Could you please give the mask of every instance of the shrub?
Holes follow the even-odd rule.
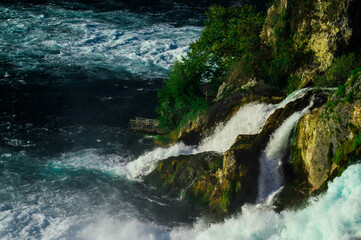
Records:
[[[361,59],[353,53],[349,53],[351,54],[345,54],[337,58],[335,58],[332,64],[326,71],[324,75],[319,77],[320,78],[316,79],[315,85],[318,86],[336,87],[345,83],[348,78],[352,72],[351,71],[356,68],[361,66]]]
[[[197,117],[209,105],[202,94],[202,84],[208,81],[213,90],[217,90],[219,86],[224,80],[230,71],[235,62],[242,60],[245,66],[244,71],[248,74],[256,71],[263,64],[258,64],[257,58],[262,58],[259,53],[260,39],[259,34],[262,28],[264,17],[256,11],[254,7],[250,5],[244,5],[240,7],[232,7],[228,9],[214,5],[207,14],[208,20],[200,38],[190,45],[190,50],[182,60],[175,63],[174,67],[170,69],[169,78],[164,81],[162,89],[158,92],[159,104],[157,111],[159,115],[158,119],[162,128],[169,131]]]
[[[208,20],[200,38],[190,45],[190,51],[188,54],[188,58],[200,57],[204,63],[205,68],[202,76],[203,80],[209,81],[212,87],[216,90],[224,80],[231,68],[236,62],[242,60],[248,68],[243,71],[253,72],[255,67],[259,64],[251,64],[258,56],[257,52],[259,51],[260,39],[259,35],[264,21],[264,16],[256,11],[254,7],[250,5],[244,5],[240,7],[232,7],[228,9],[214,5],[207,14]]]
[[[169,73],[169,79],[164,82],[162,89],[158,91],[159,105],[157,111],[159,115],[158,119],[162,128],[168,131],[178,126],[184,116],[188,115],[190,112],[194,112],[207,107],[207,102],[202,95],[199,69],[201,68],[201,63],[194,58],[192,59],[183,59],[183,62],[176,62],[174,66]]]

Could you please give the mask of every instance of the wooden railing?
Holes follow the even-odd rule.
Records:
[[[150,119],[138,117],[136,117],[135,121],[134,119],[130,120],[130,126],[129,124],[130,129],[137,131],[145,132],[150,133],[154,133],[161,134],[164,132],[160,129],[159,124],[159,122],[158,121],[154,119]]]

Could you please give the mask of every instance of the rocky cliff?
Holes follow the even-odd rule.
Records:
[[[306,1],[284,0],[278,0],[269,10],[261,35],[263,42],[277,52],[286,42],[291,43],[292,51],[308,57],[309,61],[303,61],[293,74],[302,79],[299,87],[303,87],[312,85],[317,75],[328,69],[332,65],[334,58],[348,52],[357,52],[361,49],[360,44],[361,31],[357,24],[361,20],[361,16],[358,10],[361,9],[361,2],[354,0],[342,0],[338,1],[334,0],[328,1],[322,0]]]
[[[275,203],[279,209],[297,204],[312,193],[321,191],[329,180],[342,173],[344,169],[355,161],[355,157],[361,154],[361,68],[349,71],[355,67],[361,67],[360,53],[361,47],[361,29],[357,24],[361,19],[361,2],[356,0],[313,0],[307,1],[285,0],[277,0],[268,11],[264,26],[261,33],[262,47],[279,58],[285,53],[297,62],[288,73],[290,79],[299,78],[294,87],[299,88],[323,84],[327,86],[342,83],[337,89],[319,90],[311,90],[302,98],[274,111],[267,120],[261,131],[254,135],[239,135],[232,147],[222,155],[209,152],[193,155],[174,157],[161,161],[153,172],[144,179],[146,183],[156,186],[161,193],[183,198],[210,213],[222,216],[239,208],[246,202],[255,202],[258,192],[258,178],[260,171],[259,159],[273,132],[283,124],[287,118],[307,107],[312,97],[314,101],[309,113],[302,117],[295,128],[290,147],[279,161],[284,164],[284,187]],[[173,133],[173,141],[182,141],[189,145],[197,145],[203,137],[210,133],[218,123],[225,122],[233,116],[242,105],[253,101],[275,103],[281,100],[285,91],[268,86],[262,79],[253,78],[245,79],[237,79],[237,66],[229,77],[219,88],[216,99],[206,112]],[[343,58],[335,63],[338,56],[351,56],[353,63],[343,63]],[[330,78],[337,78],[332,83],[328,83]],[[322,77],[327,80],[319,82]]]
[[[361,79],[358,73],[354,73],[356,74],[349,78],[345,85],[339,87],[337,91],[330,95],[326,104],[319,108],[315,109],[301,119],[298,125],[290,159],[290,163],[295,173],[295,178],[298,179],[304,178],[310,185],[309,191],[313,191],[318,189],[329,179],[336,175],[341,173],[343,169],[352,163],[353,158],[360,153],[361,147]]]
[[[312,107],[317,107],[323,104],[326,100],[324,91],[310,90],[301,98],[287,104],[285,107],[276,109],[268,118],[262,129],[258,134],[252,135],[239,135],[232,146],[222,155],[210,152],[206,152],[194,155],[189,155],[173,157],[160,161],[158,165],[154,171],[144,178],[145,182],[157,187],[161,193],[174,197],[180,197],[216,216],[224,216],[226,213],[235,211],[246,202],[252,203],[256,200],[258,189],[259,159],[262,153],[270,139],[272,133],[288,118],[293,114],[302,110],[307,107],[312,98],[314,102]]]

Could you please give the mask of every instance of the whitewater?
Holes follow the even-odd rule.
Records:
[[[158,148],[152,151],[146,153],[128,164],[124,170],[123,168],[116,170],[119,174],[125,174],[131,178],[136,178],[149,173],[155,168],[156,164],[159,160],[174,156],[195,154],[207,151],[211,151],[223,153],[231,147],[235,141],[238,135],[245,134],[256,134],[260,132],[267,119],[276,109],[285,107],[289,103],[303,97],[310,89],[305,88],[294,92],[278,104],[252,103],[242,106],[230,120],[225,123],[219,124],[211,135],[202,140],[199,146],[187,146],[183,143],[178,143],[168,148]],[[298,119],[307,113],[306,110]]]
[[[181,1],[90,1],[45,0],[39,1],[1,1],[0,6],[0,240],[67,239],[86,240],[165,239],[361,239],[361,165],[357,164],[350,167],[339,177],[329,184],[324,194],[310,199],[307,205],[297,210],[273,211],[272,202],[283,184],[282,159],[288,148],[293,130],[299,119],[309,111],[313,103],[286,119],[272,135],[260,157],[259,194],[257,204],[243,206],[240,212],[219,223],[211,223],[187,204],[179,199],[167,198],[142,182],[142,177],[153,169],[160,160],[173,156],[195,154],[208,151],[223,153],[227,151],[239,134],[258,134],[268,117],[276,110],[295,100],[302,98],[310,89],[302,89],[293,93],[279,104],[252,103],[242,106],[228,122],[219,124],[210,135],[205,137],[198,146],[187,146],[181,142],[166,148],[155,147],[149,138],[128,130],[128,120],[136,116],[155,118],[154,110],[157,104],[157,91],[162,85],[172,64],[186,54],[189,43],[197,39],[202,31],[205,7],[203,3],[185,3]]]

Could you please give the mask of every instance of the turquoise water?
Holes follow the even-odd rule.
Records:
[[[277,213],[265,204],[244,206],[242,212],[221,223],[210,225],[190,206],[178,199],[172,199],[159,195],[156,190],[145,185],[141,181],[130,178],[126,171],[132,161],[137,169],[137,163],[149,162],[147,157],[167,156],[175,153],[188,153],[189,147],[180,144],[168,149],[154,149],[151,139],[128,130],[128,120],[136,116],[156,117],[154,110],[157,104],[157,91],[166,77],[169,67],[188,50],[188,44],[199,36],[203,28],[204,12],[208,3],[191,1],[59,1],[1,1],[0,6],[0,239],[106,239],[344,239],[356,239],[361,237],[361,189],[360,165],[351,166],[340,178],[335,179],[325,194],[312,200],[309,206],[301,210]],[[217,137],[212,135],[198,150],[211,150],[217,145],[222,152],[227,144],[233,144],[227,138],[234,127],[226,125],[222,144],[216,144]],[[245,112],[241,119],[251,123],[257,131],[269,109],[265,106],[256,111],[260,119],[253,121]]]
[[[334,240],[339,239],[361,239],[361,164],[350,166],[340,177],[328,184],[328,190],[323,194],[310,200],[307,206],[303,209],[292,211],[284,211],[277,213],[270,207],[264,204],[256,205],[250,205],[242,207],[242,214],[233,217],[220,224],[215,224],[211,226],[206,226],[199,221],[192,229],[182,229],[173,231],[171,236],[175,239],[187,239],[187,236],[193,239],[289,239],[330,239]]]
[[[15,2],[0,2],[0,239],[94,239],[81,235],[88,227],[108,221],[123,225],[133,221],[153,222],[165,229],[190,223],[199,214],[177,199],[171,199],[161,196],[154,190],[137,181],[131,181],[108,170],[120,167],[153,147],[150,140],[141,135],[128,130],[129,119],[136,116],[156,117],[154,110],[157,103],[157,90],[166,76],[170,65],[187,51],[189,43],[197,38],[201,31],[205,8],[201,5],[191,6],[182,3],[152,4],[133,3],[110,1],[79,2],[71,1],[44,1],[38,4],[33,1]],[[167,231],[156,229],[156,233]],[[107,239],[104,235],[97,239]]]

